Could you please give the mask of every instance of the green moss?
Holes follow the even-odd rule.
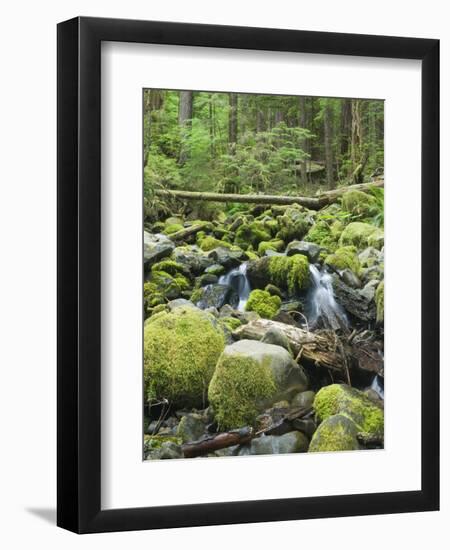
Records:
[[[179,224],[171,224],[166,226],[163,232],[164,234],[169,235],[173,234],[183,229],[183,225]]]
[[[332,267],[337,270],[350,269],[353,273],[358,274],[360,271],[360,263],[356,253],[356,248],[352,246],[339,247],[333,254],[326,256],[324,263]]]
[[[346,211],[351,213],[355,217],[365,218],[364,217],[370,216],[376,203],[375,197],[366,193],[356,190],[350,190],[343,195],[341,200],[342,208]]]
[[[154,450],[160,449],[164,442],[172,442],[181,445],[182,443],[182,439],[181,437],[165,435],[144,435],[144,451],[147,452]]]
[[[381,281],[378,286],[376,290],[375,296],[375,300],[377,308],[376,319],[377,323],[381,323],[384,322],[384,281]]]
[[[279,296],[274,296],[264,290],[257,289],[252,291],[246,304],[246,311],[253,311],[257,313],[262,317],[268,319],[272,319],[278,311],[281,305],[281,300]]]
[[[332,384],[321,388],[315,397],[313,405],[317,417],[321,422],[336,414],[342,414],[354,421],[360,431],[372,434],[382,434],[384,429],[384,415],[383,410],[375,405],[363,392],[342,384]]]
[[[191,295],[190,300],[195,304],[201,299],[202,295],[202,288],[200,287],[198,287],[194,289]]]
[[[258,252],[262,257],[266,251],[267,250],[271,250],[275,251],[280,252],[284,249],[285,243],[284,245],[284,241],[280,240],[272,240],[270,241],[262,241],[258,246]]]
[[[284,215],[278,217],[277,220],[279,230],[275,236],[279,239],[288,242],[292,240],[302,240],[309,228],[309,224],[303,213],[298,209],[294,207],[288,207],[286,210]]]
[[[370,246],[380,249],[384,245],[383,231],[376,227],[370,224],[362,222],[352,222],[343,230],[339,242],[340,246],[353,245],[360,249]]]
[[[202,239],[200,243],[200,247],[204,252],[208,252],[214,249],[219,247],[223,247],[231,249],[236,248],[233,245],[225,241],[220,240],[215,238],[211,236],[208,236]]]
[[[219,322],[223,325],[231,332],[235,331],[240,325],[241,327],[241,323],[238,318],[233,317],[224,317],[219,319]]]
[[[331,452],[355,450],[360,449],[356,438],[357,428],[353,421],[344,415],[340,414],[336,414],[327,418],[324,422],[322,422],[312,437],[309,447],[308,452]]]
[[[184,271],[185,267],[181,264],[172,260],[163,260],[155,264],[151,267],[152,272],[164,272],[168,274],[173,276]]]
[[[303,255],[298,254],[290,257],[282,256],[273,256],[268,259],[268,269],[271,282],[278,286],[288,290],[290,294],[295,294],[300,291],[306,289],[309,285],[309,263],[307,257]]]
[[[258,247],[259,243],[263,241],[268,241],[272,238],[270,234],[265,228],[263,223],[259,221],[252,221],[254,222],[241,224],[236,232],[235,240],[235,244],[245,250],[246,250],[250,247],[254,248]]]
[[[180,307],[169,313],[164,313],[155,320],[144,327],[144,380],[147,393],[160,398],[166,398],[177,406],[203,406],[208,384],[212,376],[217,359],[224,348],[224,335],[213,316],[191,307]]]
[[[271,398],[276,392],[276,384],[271,370],[267,362],[259,362],[250,357],[237,353],[233,355],[223,355],[219,360],[208,390],[208,397],[214,411],[215,418],[221,430],[231,429],[254,424],[256,416],[259,412],[258,403]]]

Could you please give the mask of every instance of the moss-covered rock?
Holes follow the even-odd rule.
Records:
[[[162,312],[160,317],[144,327],[144,380],[147,393],[150,397],[165,398],[178,406],[203,406],[206,394],[206,390],[213,374],[216,362],[225,345],[223,332],[212,315],[192,307],[180,307],[169,313]]]
[[[348,417],[342,414],[335,414],[323,421],[314,433],[309,446],[308,452],[331,452],[357,450],[359,449],[357,438],[358,429],[353,421]]]
[[[313,406],[317,417],[321,422],[332,416],[338,414],[346,416],[352,420],[356,425],[359,431],[374,435],[381,435],[384,431],[384,414],[382,409],[377,406],[362,392],[356,389],[343,384],[332,384],[321,388],[315,397]]]
[[[255,262],[249,264],[247,272],[251,285],[255,288],[264,288],[269,284],[274,284],[280,288],[286,290],[293,295],[308,288],[310,280],[309,271],[309,263],[307,257],[303,255],[288,256],[276,256],[264,257]]]
[[[285,245],[283,240],[272,240],[270,241],[263,241],[259,243],[258,248],[258,254],[262,256],[264,255],[267,250],[272,250],[277,252],[281,252],[284,248]]]
[[[356,217],[364,218],[369,216],[373,211],[376,204],[376,200],[374,196],[368,194],[357,190],[350,190],[343,195],[341,200],[342,208]]]
[[[341,271],[346,269],[350,269],[353,273],[357,275],[360,270],[360,265],[357,253],[356,247],[352,246],[346,246],[338,248],[333,254],[326,256],[324,263],[328,265],[336,270]]]
[[[339,239],[343,226],[341,222],[337,220],[333,221],[318,220],[309,230],[304,239],[306,242],[310,242],[318,245],[322,248],[327,250],[330,252],[334,252],[338,246]]]
[[[281,399],[286,398],[286,394],[306,389],[307,383],[305,375],[286,350],[280,347],[251,340],[241,340],[226,347],[218,362],[208,390],[208,396],[216,420],[220,429],[229,429],[242,427],[246,425],[254,425],[258,414]]]
[[[277,238],[286,242],[293,240],[301,240],[309,230],[310,223],[306,215],[300,209],[293,207],[288,207],[283,215],[277,217],[277,221],[279,229],[276,235]]]
[[[375,300],[377,308],[376,319],[377,323],[383,323],[384,321],[384,281],[381,281],[378,286],[375,293]]]
[[[163,232],[164,234],[169,235],[173,234],[183,229],[183,225],[179,224],[169,224],[171,225],[166,225],[166,226]]]
[[[279,296],[273,295],[264,290],[255,289],[250,294],[246,306],[246,311],[253,311],[257,313],[262,317],[268,319],[272,319],[278,311],[281,305],[281,300]]]
[[[369,246],[373,246],[374,248],[381,249],[384,244],[384,235],[382,230],[375,226],[364,222],[352,222],[346,226],[341,235],[339,242],[340,246],[354,245],[359,249],[363,249]]]
[[[271,241],[271,234],[267,230],[262,222],[258,221],[252,221],[254,222],[241,224],[236,232],[235,240],[235,244],[244,250],[248,250],[249,247],[256,249],[261,241]]]
[[[172,260],[167,259],[159,262],[153,265],[151,269],[152,272],[164,272],[170,275],[174,276],[178,274],[182,274],[186,272],[186,268],[180,263],[176,262]]]
[[[219,319],[219,323],[220,323],[226,327],[230,332],[232,332],[237,329],[241,325],[241,321],[238,319],[234,317],[222,317]]]
[[[207,252],[219,247],[223,247],[227,248],[232,249],[234,248],[232,244],[222,240],[217,239],[211,236],[206,236],[201,240],[199,245],[202,251]]]

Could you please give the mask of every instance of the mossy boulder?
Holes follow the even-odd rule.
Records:
[[[353,273],[357,275],[360,270],[360,265],[357,253],[356,247],[352,246],[345,246],[337,249],[334,253],[329,255],[325,258],[324,263],[329,266],[338,271],[342,271],[346,269],[350,269]]]
[[[354,422],[344,414],[335,414],[324,420],[313,434],[309,447],[308,452],[331,452],[356,450],[360,449],[357,439],[358,430]]]
[[[281,252],[284,248],[285,245],[283,240],[272,240],[270,241],[263,241],[259,243],[258,248],[258,254],[262,256],[264,255],[267,250],[272,250],[277,252]]]
[[[224,326],[226,330],[232,332],[241,326],[241,321],[235,317],[232,317],[228,316],[226,317],[222,317],[219,319],[219,323],[220,323]]]
[[[179,307],[170,313],[160,312],[158,318],[144,327],[144,381],[148,397],[165,398],[177,406],[202,407],[204,403],[207,388],[213,374],[217,360],[224,348],[225,343],[223,331],[213,316],[196,308],[190,307]]]
[[[358,249],[363,249],[369,246],[372,246],[377,249],[381,249],[384,245],[384,234],[382,230],[375,226],[364,222],[352,222],[346,226],[341,235],[339,241],[340,246],[354,245]]]
[[[252,340],[241,340],[226,347],[219,359],[213,377],[209,386],[208,395],[216,421],[221,429],[230,429],[242,427],[246,425],[254,425],[258,414],[278,401],[307,388],[307,380],[303,371],[284,348]]]
[[[263,223],[259,221],[254,221],[250,223],[244,223],[237,228],[235,239],[235,244],[244,250],[251,248],[256,250],[260,242],[271,240],[271,235],[265,227]]]
[[[338,242],[343,228],[342,223],[338,220],[321,220],[319,219],[309,230],[304,239],[307,242],[314,243],[327,251],[332,252],[338,247]]]
[[[297,208],[293,207],[288,207],[283,215],[277,217],[277,221],[279,229],[276,235],[277,239],[287,242],[294,240],[301,240],[307,233],[310,227],[310,221],[304,212]]]
[[[201,240],[199,245],[202,251],[207,252],[219,247],[223,247],[232,249],[233,245],[227,242],[216,238],[211,236],[206,236]]]
[[[271,319],[276,315],[281,305],[281,299],[279,296],[273,295],[264,290],[256,289],[250,293],[246,306],[246,311],[254,311],[264,318]]]
[[[317,417],[319,421],[323,421],[332,416],[338,414],[344,415],[354,422],[359,431],[373,435],[382,435],[384,431],[384,414],[382,409],[374,404],[364,393],[356,389],[343,384],[332,384],[321,388],[315,397],[313,406]]]
[[[376,201],[375,197],[361,191],[355,190],[350,190],[343,195],[341,199],[342,208],[346,211],[351,213],[355,217],[365,218],[371,215],[376,205]]]
[[[151,269],[152,272],[164,272],[170,275],[175,276],[178,274],[185,274],[189,272],[186,267],[180,263],[174,261],[169,259],[165,259],[153,265]]]
[[[185,266],[194,275],[199,275],[203,273],[205,269],[215,263],[213,259],[208,257],[208,255],[195,245],[191,246],[187,245],[177,247],[173,250],[171,258],[172,260]]]
[[[286,290],[292,295],[296,294],[307,289],[310,283],[309,268],[309,263],[307,257],[299,254],[290,257],[284,256],[275,256],[265,257],[249,265],[247,272],[250,282],[254,288],[264,288],[269,284],[274,284],[280,288]]]
[[[183,229],[183,225],[179,224],[169,224],[171,225],[167,225],[164,230],[163,233],[167,235],[171,235],[174,234]]]
[[[381,281],[378,286],[375,293],[376,311],[376,320],[379,324],[384,322],[384,281]]]

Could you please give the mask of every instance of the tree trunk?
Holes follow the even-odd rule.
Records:
[[[235,93],[229,93],[229,131],[228,140],[230,151],[234,154],[237,141],[237,137],[238,119],[237,121],[238,113],[238,95]]]
[[[362,159],[362,135],[361,112],[361,100],[355,99],[351,101],[351,112],[352,116],[351,121],[351,150],[352,174],[356,171]]]
[[[326,177],[327,185],[328,189],[334,189],[333,159],[332,144],[332,114],[330,100],[326,99],[325,102],[323,122],[324,120],[324,137],[325,159]]]
[[[281,205],[298,204],[314,210],[317,210],[338,200],[340,196],[349,190],[360,190],[364,191],[376,187],[384,187],[384,180],[379,181],[344,187],[323,193],[315,197],[307,197],[274,195],[242,194],[219,193],[169,190],[156,189],[154,194],[161,197],[176,198],[183,200],[201,200],[219,202],[231,202],[261,204],[276,204]],[[171,234],[171,239],[175,236]],[[181,231],[175,234],[181,233]]]
[[[184,164],[189,156],[189,152],[187,142],[192,125],[193,107],[193,91],[181,91],[180,94],[178,122],[181,128],[182,140],[180,151],[179,160],[180,164]]]
[[[197,441],[182,445],[183,454],[185,458],[192,458],[200,456],[225,448],[235,445],[248,443],[254,435],[253,427],[245,427],[240,429],[222,433]]]
[[[299,124],[300,128],[307,128],[306,98],[303,96],[299,96],[299,109],[300,113],[299,120]],[[300,178],[302,185],[307,185],[307,170],[306,157],[300,161]],[[301,142],[301,146],[302,152],[307,153],[307,140],[302,138]]]

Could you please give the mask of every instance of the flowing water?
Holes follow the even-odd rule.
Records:
[[[370,390],[371,389],[377,393],[380,398],[384,400],[384,379],[378,375],[375,375],[372,382],[370,386]]]
[[[333,291],[331,275],[325,270],[320,270],[314,265],[310,263],[311,287],[307,299],[308,320],[309,328],[316,328],[320,327],[335,330],[348,328],[348,319],[342,307],[335,300]]]
[[[247,269],[247,263],[245,262],[238,267],[231,270],[219,278],[219,284],[230,286],[239,296],[239,302],[237,307],[238,311],[244,311],[251,289],[246,273]]]

